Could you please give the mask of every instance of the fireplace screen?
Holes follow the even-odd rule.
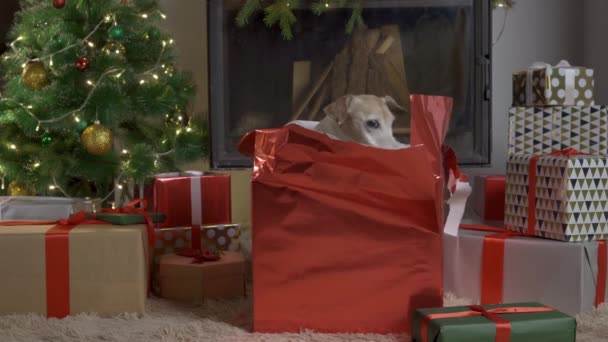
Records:
[[[311,5],[319,1],[291,1],[296,21],[291,28],[293,36],[286,40],[280,27],[266,27],[263,11],[251,17],[246,25],[237,25],[236,18],[245,0],[209,0],[210,105],[212,165],[217,168],[250,167],[250,159],[240,156],[236,148],[241,136],[252,129],[279,127],[293,120],[321,120],[324,116],[323,107],[345,94],[370,94],[391,97],[406,110],[395,113],[394,133],[398,140],[406,143],[409,138],[409,94],[424,94],[454,97],[454,110],[447,141],[456,151],[462,164],[488,164],[490,152],[490,12],[488,1],[478,0],[373,0],[356,2],[362,7],[353,7],[354,1],[342,1],[343,7],[334,7],[320,14],[311,11]],[[358,8],[360,12],[353,16],[353,10]]]

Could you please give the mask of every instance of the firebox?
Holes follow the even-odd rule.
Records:
[[[393,130],[398,141],[409,142],[409,94],[440,95],[454,97],[454,110],[446,143],[455,149],[462,165],[481,165],[490,163],[491,91],[491,33],[489,0],[312,0],[259,0],[259,8],[243,19],[244,0],[209,0],[209,48],[211,159],[214,168],[251,167],[251,160],[240,155],[236,148],[242,135],[254,129],[280,127],[293,120],[321,120],[324,116],[323,107],[342,96],[365,94],[392,97],[405,110],[397,112]],[[263,7],[273,3],[283,7],[291,20],[269,19],[270,9]],[[322,12],[314,9],[324,5]]]

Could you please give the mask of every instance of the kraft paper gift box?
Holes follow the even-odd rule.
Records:
[[[230,251],[235,252],[241,250],[239,239],[241,234],[241,227],[237,224],[228,224],[224,225],[196,226],[167,228],[155,228],[155,244],[153,252],[152,289],[158,295],[160,291],[159,272],[160,262],[162,255],[174,253],[186,248],[205,249],[212,251]]]
[[[5,196],[0,198],[0,220],[59,220],[70,216],[74,211],[75,200],[61,197],[46,197],[24,196]]]
[[[29,225],[5,226],[8,222],[2,222],[0,226],[0,250],[2,254],[0,261],[0,273],[2,277],[0,284],[0,314],[25,313],[35,313],[51,317],[61,317],[86,312],[93,312],[103,316],[112,316],[124,313],[144,313],[148,287],[147,250],[147,234],[145,225],[117,226],[98,224],[66,225]]]
[[[540,341],[563,342],[575,342],[576,336],[576,322],[575,318],[538,303],[514,303],[514,304],[479,306],[468,306],[424,309],[420,309],[415,312],[413,341],[418,342],[489,342],[504,341],[519,342]]]
[[[505,195],[506,177],[503,175],[480,175],[474,177],[473,188],[473,208],[475,213],[484,221],[488,222],[492,221],[497,222],[502,222],[504,218]]]
[[[245,265],[243,256],[238,252],[224,252],[218,261],[206,261],[200,264],[194,263],[192,258],[171,254],[162,256],[160,262],[160,296],[164,298],[195,303],[200,303],[207,299],[229,299],[245,295]]]
[[[605,241],[596,241],[573,243],[529,237],[508,236],[501,228],[491,232],[461,229],[458,236],[444,235],[444,290],[481,304],[493,304],[532,301],[539,302],[571,315],[587,312],[606,300],[607,262]]]
[[[505,211],[505,225],[507,229],[541,237],[573,242],[592,240],[603,240],[608,238],[608,158],[585,155],[558,155],[578,152],[567,150],[571,152],[556,152],[550,155],[537,156],[523,155],[510,155],[507,165],[507,177]]]
[[[606,106],[594,105],[596,106],[582,106],[532,107],[512,107],[509,112],[509,144],[508,151],[509,155],[518,154],[544,154],[568,148],[572,148],[582,152],[597,155],[606,155],[608,151],[608,111]]]
[[[410,148],[395,150],[381,149],[333,139],[327,135],[296,125],[270,130],[259,130],[246,135],[238,146],[241,153],[255,157],[252,181],[252,209],[253,331],[266,333],[299,332],[304,328],[322,332],[356,332],[401,333],[410,331],[411,315],[416,308],[442,306],[441,238],[443,231],[443,196],[442,147],[451,111],[451,98],[411,95],[412,132]]]
[[[177,227],[203,224],[204,225],[226,224],[231,223],[231,182],[230,175],[212,174],[203,174],[199,175],[193,174],[184,176],[179,174],[162,174],[155,178],[152,192],[148,191],[146,195],[149,205],[148,211],[166,214],[166,221],[160,226],[165,227]]]
[[[545,63],[535,63],[525,71],[518,72],[513,74],[513,107],[526,106],[530,107],[535,106],[551,106],[555,105],[572,106],[588,106],[594,104],[594,70],[589,68],[570,66],[568,62],[563,61],[555,67]]]

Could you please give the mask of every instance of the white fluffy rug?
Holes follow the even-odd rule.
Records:
[[[252,323],[252,302],[250,297],[225,302],[213,301],[197,306],[173,303],[162,299],[153,298],[148,301],[147,312],[144,316],[126,315],[114,318],[101,318],[94,315],[84,314],[63,319],[48,319],[35,315],[16,315],[0,317],[0,342],[187,342],[286,342],[343,342],[347,341],[392,342],[410,342],[409,336],[361,334],[318,334],[311,331],[304,331],[299,334],[250,334]],[[608,341],[608,305],[604,305],[594,313],[579,317],[577,341],[584,342]],[[446,306],[471,304],[468,300],[456,298],[446,294],[445,301]],[[244,254],[249,260],[250,235],[245,231],[241,239],[245,248]]]
[[[210,302],[201,306],[180,305],[156,298],[149,301],[147,313],[144,317],[124,316],[108,319],[100,318],[93,315],[80,315],[60,320],[33,315],[14,315],[0,318],[0,341],[5,342],[152,342],[158,341],[167,342],[219,342],[226,341],[285,342],[343,342],[348,341],[405,342],[409,341],[408,336],[360,334],[319,334],[309,331],[304,331],[299,334],[253,334],[249,332],[251,327],[251,299],[244,299],[226,302]],[[608,341],[608,304],[590,315],[579,318],[578,335],[577,341],[593,342]],[[446,295],[446,305],[461,305],[467,302]]]

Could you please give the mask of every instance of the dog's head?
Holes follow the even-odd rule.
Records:
[[[405,111],[401,108],[391,96],[379,97],[372,95],[345,95],[324,108],[325,114],[336,122],[343,134],[351,139],[360,143],[372,146],[386,148],[400,148],[408,146],[398,142],[393,135],[392,126],[395,119],[392,111]]]

